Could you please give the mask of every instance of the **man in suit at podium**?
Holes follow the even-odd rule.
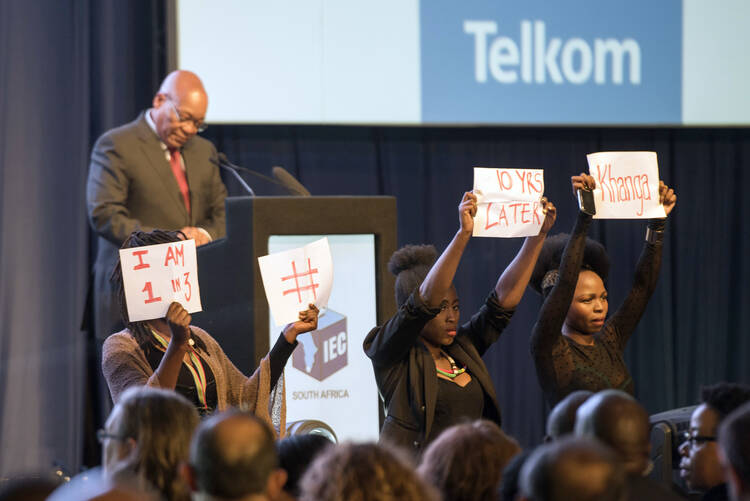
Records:
[[[135,121],[104,133],[97,141],[92,152],[87,184],[87,206],[89,221],[99,238],[94,273],[94,327],[97,340],[102,341],[111,334],[123,328],[116,299],[108,279],[118,259],[118,250],[126,238],[135,230],[149,231],[153,229],[181,230],[199,246],[225,235],[225,207],[226,189],[220,177],[216,150],[210,142],[196,135],[205,129],[204,121],[208,102],[207,94],[199,77],[190,71],[174,71],[167,76],[153,99],[151,108],[142,112]]]

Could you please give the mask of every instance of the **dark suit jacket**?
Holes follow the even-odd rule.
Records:
[[[417,289],[399,309],[397,313],[382,326],[374,328],[366,337],[363,345],[365,352],[372,362],[381,398],[386,408],[386,417],[380,436],[381,440],[411,449],[419,454],[430,437],[438,391],[438,382],[434,361],[419,337],[423,327],[438,313],[440,309],[430,309],[422,302]],[[468,371],[479,383],[485,395],[483,417],[501,424],[501,415],[493,383],[481,356],[498,338],[514,312],[500,308],[493,290],[481,309],[465,324],[459,327],[454,342],[444,350],[459,363],[466,366]]]
[[[176,180],[157,136],[147,123],[143,112],[135,121],[107,132],[98,139],[92,152],[87,184],[87,207],[90,224],[99,236],[95,267],[95,320],[96,338],[102,339],[119,330],[119,309],[109,282],[109,276],[118,260],[118,250],[126,238],[135,230],[149,231],[155,229],[175,230],[189,225],[203,228],[215,239],[225,235],[225,207],[226,189],[220,178],[216,150],[210,142],[198,136],[191,138],[181,150],[190,192],[191,214],[186,211]]]

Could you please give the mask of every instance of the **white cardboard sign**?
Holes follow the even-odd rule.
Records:
[[[119,250],[128,315],[131,322],[163,318],[172,302],[177,301],[190,313],[202,311],[198,278],[195,240],[182,241]]]
[[[258,258],[263,283],[270,310],[278,327],[299,320],[298,313],[308,308],[308,304],[313,303],[320,309],[327,307],[333,283],[333,264],[328,239],[324,238],[299,248],[268,255]]]
[[[474,185],[473,190],[477,197],[478,209],[474,221],[473,236],[494,237],[522,237],[538,235],[545,217],[542,211],[541,199],[544,192],[544,178],[542,169],[501,169],[474,167]]]
[[[656,152],[634,151],[632,152],[600,152],[587,155],[590,175],[596,179],[596,187],[593,193],[596,207],[595,219],[630,219],[663,218],[667,216],[659,200],[659,176]]]

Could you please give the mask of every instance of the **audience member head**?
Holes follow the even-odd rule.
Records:
[[[744,403],[750,401],[750,386],[736,383],[719,383],[714,385],[701,388],[701,404],[692,412],[689,430],[686,435],[686,440],[679,446],[679,452],[683,456],[680,465],[680,474],[691,490],[705,491],[725,482],[719,458],[717,439],[718,428],[722,420],[729,414]]]
[[[301,480],[301,501],[432,501],[441,498],[437,492],[419,477],[407,459],[397,452],[377,444],[369,443],[360,444],[347,443],[326,449],[314,461]]]
[[[273,499],[277,497],[286,479],[286,473],[278,467],[278,458],[274,442],[275,438],[273,431],[262,421],[252,414],[235,410],[215,415],[201,423],[193,439],[190,451],[190,463],[184,467],[184,473],[192,490],[199,499],[234,500]]]
[[[208,105],[208,98],[200,78],[192,72],[183,70],[172,71],[164,80],[158,92],[153,98],[151,116],[155,126],[157,134],[163,143],[171,150],[177,150],[202,129]]]
[[[545,442],[556,440],[563,436],[574,432],[576,420],[576,413],[578,409],[594,392],[583,390],[579,390],[571,393],[555,405],[547,419]]]
[[[188,490],[178,473],[178,466],[187,460],[191,436],[200,421],[196,409],[187,399],[172,391],[148,387],[132,387],[124,392],[110,414],[101,435],[103,454],[103,466],[106,473],[115,477],[122,473],[135,475],[140,479],[148,482],[170,500],[188,499]]]
[[[605,390],[592,396],[578,409],[575,429],[576,435],[582,435],[596,438],[613,449],[620,456],[627,474],[640,476],[645,474],[650,464],[650,425],[648,412],[635,399],[628,394],[618,390]]]
[[[334,445],[330,440],[322,435],[316,434],[302,434],[300,435],[293,435],[276,442],[276,449],[279,457],[280,465],[287,473],[287,480],[284,486],[284,491],[294,497],[299,497],[299,482],[307,469],[317,456],[328,447]]]
[[[434,246],[430,245],[407,245],[396,251],[391,257],[388,264],[388,268],[391,273],[396,276],[395,287],[395,294],[396,302],[399,307],[404,304],[410,295],[419,287],[426,277],[430,269],[437,259],[437,252]]]
[[[522,499],[530,501],[566,501],[570,500],[585,501],[622,501],[626,495],[625,474],[621,464],[616,455],[607,447],[596,440],[586,437],[577,437],[569,436],[537,448],[525,462],[521,472],[521,485]]]
[[[498,491],[498,497],[500,501],[515,501],[520,491],[520,487],[519,482],[521,470],[525,462],[533,451],[529,450],[524,450],[512,458],[503,470],[500,487]]]
[[[503,433],[499,426],[489,421],[481,420],[449,427],[427,447],[417,472],[429,483],[439,489],[446,500],[459,501],[468,501],[495,500],[501,479],[503,470],[511,458],[521,450],[517,442]]]
[[[722,422],[719,428],[719,436],[720,458],[724,468],[726,480],[729,486],[730,493],[734,501],[743,501],[750,500],[750,403],[745,403],[726,417]]]

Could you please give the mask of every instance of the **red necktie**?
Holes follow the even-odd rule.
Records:
[[[190,214],[190,200],[189,189],[185,172],[182,168],[181,159],[179,150],[174,150],[170,152],[170,163],[172,171],[176,179],[179,188],[188,214]]]

